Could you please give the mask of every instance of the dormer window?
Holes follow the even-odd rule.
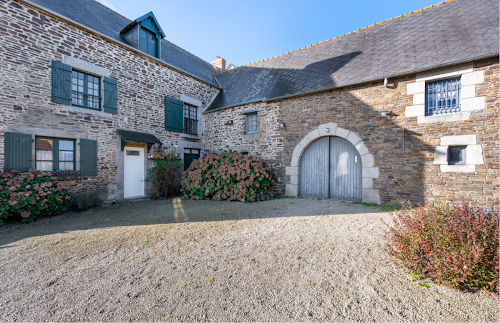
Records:
[[[158,58],[159,57],[158,52],[158,42],[159,44],[158,38],[156,34],[141,26],[140,28],[139,35],[139,49],[144,52],[150,55]]]
[[[133,21],[123,29],[120,32],[124,40],[130,45],[156,58],[160,58],[161,52],[160,40],[164,38],[165,36],[160,26],[153,13],[149,12]]]

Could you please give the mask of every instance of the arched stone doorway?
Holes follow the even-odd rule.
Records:
[[[290,175],[290,181],[286,186],[286,195],[291,196],[298,196],[300,193],[300,162],[303,155],[307,148],[318,139],[324,137],[338,137],[344,139],[354,146],[361,159],[361,201],[368,203],[372,203],[381,204],[380,190],[373,188],[373,180],[379,177],[379,168],[374,166],[374,158],[361,139],[356,133],[346,129],[338,127],[337,123],[328,123],[319,126],[318,128],[312,131],[299,142],[295,148],[292,157],[291,166],[286,168],[286,175]]]
[[[337,136],[325,136],[317,139],[310,144],[304,151],[301,157],[299,167],[299,195],[309,197],[335,198],[340,199],[358,201],[362,201],[362,162],[359,154],[355,146],[345,139]]]

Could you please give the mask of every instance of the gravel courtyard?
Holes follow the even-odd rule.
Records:
[[[390,223],[390,215],[378,209],[335,200],[301,199],[286,199],[247,204],[231,202],[193,201],[176,199],[160,201],[137,201],[44,219],[28,225],[12,225],[0,228],[0,321],[415,321],[499,321],[499,298],[481,293],[462,293],[437,285],[414,281],[395,268],[381,248],[384,226],[381,219]]]

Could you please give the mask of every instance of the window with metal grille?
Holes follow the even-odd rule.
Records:
[[[425,115],[427,116],[445,114],[460,112],[460,77],[454,78],[426,83],[426,100]]]
[[[185,133],[193,135],[197,135],[197,107],[188,104],[184,104],[184,133]]]
[[[257,113],[249,113],[247,114],[246,115],[246,132],[247,134],[258,133],[258,120]]]
[[[72,72],[72,105],[98,110],[101,110],[100,82],[100,78],[89,74],[74,70]]]
[[[51,138],[43,137],[36,137],[36,169],[43,171],[70,170],[75,170],[75,141],[68,139]]]

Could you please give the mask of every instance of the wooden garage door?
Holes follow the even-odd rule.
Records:
[[[305,196],[354,200],[359,201],[362,196],[362,168],[360,155],[355,147],[348,141],[343,138],[330,136],[321,138],[315,141],[308,146],[301,157],[300,168],[300,195]]]

